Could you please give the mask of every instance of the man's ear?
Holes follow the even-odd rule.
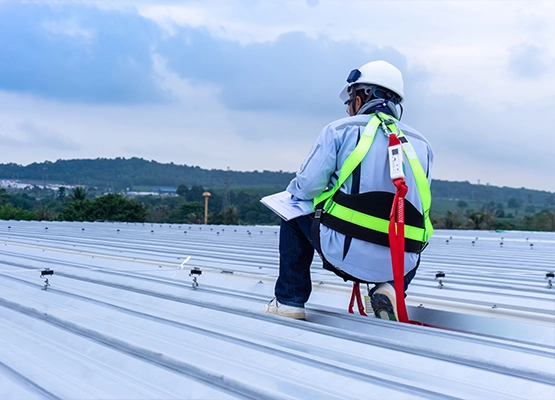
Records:
[[[362,105],[362,100],[360,96],[356,96],[355,103],[355,114],[359,111],[363,104]]]

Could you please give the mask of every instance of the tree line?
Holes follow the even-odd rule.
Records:
[[[14,164],[0,164],[0,177],[33,180],[25,190],[8,189],[0,191],[0,219],[27,219],[83,221],[114,221],[174,223],[204,223],[204,191],[210,191],[208,222],[214,224],[278,224],[280,219],[258,201],[261,197],[284,189],[295,174],[280,171],[246,172],[201,169],[184,165],[163,164],[138,158],[118,158],[89,160],[59,160],[55,162],[34,163],[25,167]],[[436,227],[454,229],[492,229],[555,230],[553,215],[555,208],[555,194],[547,191],[478,185],[467,182],[453,182],[434,180],[432,186],[432,219]],[[125,196],[132,191],[153,191],[164,187],[178,196],[143,196],[132,198]],[[42,188],[45,183],[62,184],[57,191]],[[71,191],[62,185],[75,183],[80,184]]]
[[[98,195],[79,185],[68,192],[62,187],[56,192],[47,193],[37,201],[37,198],[27,193],[9,193],[4,189],[0,189],[0,220],[47,220],[70,221],[106,221],[129,222],[184,223],[199,224],[204,223],[204,199],[202,195],[207,189],[195,184],[190,188],[180,184],[179,196],[143,196],[130,198],[121,193],[111,193]],[[279,218],[259,202],[260,198],[268,194],[276,192],[280,188],[243,188],[245,189],[219,190],[211,190],[209,204],[208,223],[232,225],[245,224],[249,225],[266,224],[279,224]]]
[[[295,174],[281,171],[256,171],[246,172],[214,169],[210,170],[195,166],[179,165],[172,163],[160,163],[139,158],[117,158],[113,159],[99,158],[92,159],[59,160],[53,162],[34,163],[24,166],[12,163],[6,164],[0,164],[0,179],[9,179],[27,181],[31,181],[37,184],[52,182],[70,185],[80,185],[88,187],[95,187],[101,192],[110,191],[117,192],[124,190],[140,190],[146,187],[176,187],[184,182],[187,186],[200,185],[207,187],[225,187],[229,181],[236,187],[270,186],[285,187]]]
[[[471,210],[461,211],[445,211],[440,217],[432,218],[433,223],[436,228],[451,229],[491,230],[512,230],[535,231],[555,231],[555,214],[554,210],[544,209],[532,215],[525,215],[520,218],[509,217],[507,218],[501,218],[491,211],[485,210]]]
[[[129,198],[120,193],[96,194],[83,187],[79,186],[67,192],[64,187],[39,199],[26,193],[9,193],[4,189],[0,189],[0,219],[9,220],[105,221],[167,223],[174,224],[204,224],[204,200],[203,193],[208,190],[199,185],[194,185],[190,188],[182,184],[177,187],[177,196],[156,196],[152,195]],[[490,202],[482,205],[480,209],[471,209],[465,200],[457,200],[456,208],[437,212],[432,205],[431,217],[435,228],[456,229],[466,229],[555,231],[555,214],[554,209],[545,208],[533,213],[513,197],[506,204]],[[210,189],[208,223],[213,224],[236,225],[240,224],[255,225],[279,224],[279,218],[259,202],[261,197],[278,191],[282,188],[251,188],[222,189]],[[520,216],[516,215],[521,207],[523,210]]]
[[[97,193],[112,192],[149,190],[165,187],[176,188],[182,184],[192,187],[196,185],[211,189],[222,188],[272,187],[283,190],[294,176],[293,172],[253,171],[248,172],[213,169],[203,169],[197,166],[180,165],[172,163],[161,163],[135,158],[122,158],[108,159],[104,158],[90,159],[58,160],[54,162],[33,163],[25,166],[12,163],[0,165],[0,179],[10,179],[26,181],[36,185],[51,183],[86,186],[89,190],[95,189]],[[555,193],[545,191],[517,188],[499,187],[487,184],[472,184],[468,182],[453,182],[441,180],[434,180],[431,187],[433,198],[471,201],[479,203],[507,203],[512,197],[526,206],[533,205],[550,207],[555,206]]]

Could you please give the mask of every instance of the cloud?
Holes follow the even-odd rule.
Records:
[[[6,146],[19,147],[27,151],[31,148],[46,150],[47,152],[50,150],[75,151],[79,150],[80,146],[72,140],[66,138],[56,130],[43,126],[39,126],[29,120],[23,120],[13,127],[9,127],[4,125],[0,125],[0,144]]]
[[[520,78],[537,79],[543,77],[549,70],[548,61],[548,55],[546,49],[535,45],[523,45],[511,47],[508,67],[513,76]]]
[[[114,10],[104,11],[92,6],[73,4],[49,5],[45,4],[8,2],[0,4],[0,89],[16,92],[26,92],[58,100],[97,103],[135,103],[169,101],[168,96],[157,84],[153,71],[150,47],[158,41],[159,28],[152,22],[141,17],[135,12]]]
[[[79,23],[75,17],[73,17],[63,20],[62,19],[56,20],[48,20],[43,23],[43,28],[49,32],[56,34],[66,35],[72,38],[76,38],[81,39],[85,42],[90,42],[94,35],[91,30],[84,29]]]
[[[407,64],[404,56],[393,48],[372,46],[361,47],[356,42],[339,42],[323,37],[314,39],[301,32],[293,32],[281,35],[275,41],[242,45],[238,42],[213,37],[206,30],[183,27],[178,29],[176,34],[162,41],[157,51],[168,61],[168,67],[185,79],[202,84],[217,85],[221,91],[221,100],[228,108],[237,110],[282,111],[297,114],[308,113],[324,115],[337,114],[338,95],[350,70],[359,66],[372,59],[386,59],[402,67]]]
[[[555,169],[552,146],[548,145],[541,145],[531,136],[536,132],[549,132],[551,123],[549,118],[537,118],[538,115],[549,115],[553,102],[536,104],[520,103],[504,107],[495,104],[485,107],[465,97],[457,95],[440,95],[432,93],[422,93],[409,109],[404,120],[425,134],[434,149],[435,159],[433,175],[437,179],[488,182],[494,185],[518,187],[541,188],[555,191],[555,185],[548,177],[548,172]]]
[[[373,2],[353,2],[353,14],[363,15],[369,10],[381,15],[371,24],[352,24],[352,18],[341,13],[343,3],[321,0],[314,8],[307,2],[244,0],[225,2],[191,2],[183,4],[141,1],[139,6],[126,2],[81,4],[74,2],[33,3],[0,2],[0,103],[3,109],[0,136],[6,162],[30,162],[61,158],[136,157],[211,168],[296,170],[324,125],[346,115],[338,96],[349,71],[373,59],[386,59],[403,71],[406,97],[404,120],[427,136],[435,150],[434,178],[489,182],[496,185],[554,188],[552,181],[536,172],[553,170],[552,146],[536,146],[528,136],[531,116],[543,116],[532,123],[536,132],[549,132],[554,99],[550,85],[554,70],[552,42],[543,40],[551,25],[536,23],[539,11],[512,3],[484,2],[442,2],[437,4],[406,2],[394,18]],[[479,22],[470,32],[461,15],[477,15]],[[420,26],[417,22],[433,11],[433,23]],[[490,15],[504,13],[499,23],[492,28]],[[521,8],[528,10],[514,32],[508,29],[521,19]],[[393,22],[407,29],[390,31]],[[534,32],[524,30],[524,26],[534,26]]]

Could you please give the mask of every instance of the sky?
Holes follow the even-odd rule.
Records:
[[[347,115],[338,96],[350,71],[372,60],[386,60],[401,69],[405,83],[404,121],[421,132],[432,144],[435,159],[433,177],[437,179],[555,191],[555,1],[438,1],[243,0],[147,1],[0,1],[0,162],[22,164],[67,159],[132,157],[211,169],[297,171],[324,126]]]

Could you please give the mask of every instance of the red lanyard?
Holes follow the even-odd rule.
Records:
[[[349,313],[354,314],[353,308],[355,300],[356,300],[358,309],[360,314],[360,315],[364,316],[368,316],[367,315],[364,309],[364,305],[362,301],[360,290],[360,283],[358,282],[354,282],[350,301],[349,306],[349,310],[348,308]]]
[[[393,183],[397,189],[394,198],[390,216],[389,231],[388,229],[393,272],[395,292],[397,310],[399,321],[407,323],[409,322],[405,301],[404,292],[404,259],[405,251],[404,222],[405,224],[404,202],[408,189],[404,178],[393,179]],[[389,134],[389,147],[401,144],[399,140],[395,134]]]

